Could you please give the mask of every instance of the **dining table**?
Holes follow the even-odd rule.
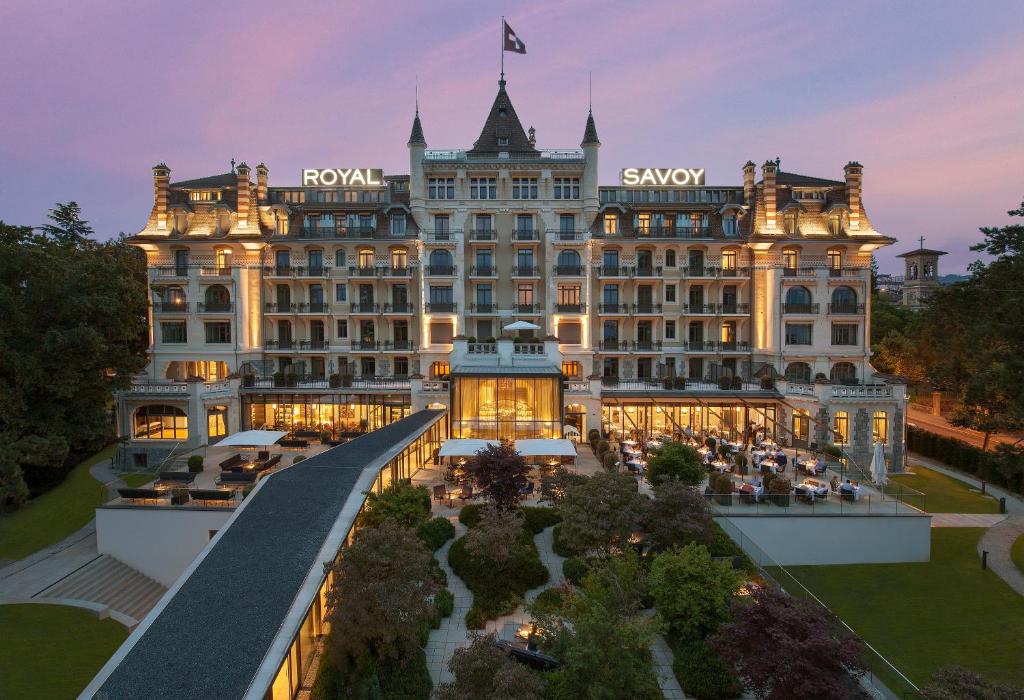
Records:
[[[720,473],[725,473],[731,471],[731,465],[729,462],[722,460],[715,460],[710,464]]]

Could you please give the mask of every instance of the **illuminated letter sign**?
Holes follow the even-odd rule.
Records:
[[[625,186],[652,187],[704,186],[704,168],[697,169],[691,168],[624,168],[620,175],[620,183]]]
[[[382,169],[355,169],[303,169],[301,178],[303,187],[380,187],[384,185]]]

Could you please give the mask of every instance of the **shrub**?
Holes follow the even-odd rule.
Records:
[[[719,504],[724,505],[731,505],[733,497],[732,494],[733,487],[731,477],[727,474],[713,474],[709,482],[711,484]]]
[[[464,471],[473,481],[476,488],[492,503],[502,510],[510,510],[516,506],[522,498],[522,492],[528,483],[528,477],[531,469],[524,457],[517,452],[510,441],[503,440],[498,444],[491,444],[477,452],[475,457],[469,460],[464,467]]]
[[[705,700],[728,700],[742,696],[742,686],[733,669],[703,640],[673,644],[674,657],[673,670],[684,692],[689,696]]]
[[[441,517],[436,517],[420,525],[417,530],[417,535],[424,544],[434,552],[455,535],[455,527],[447,518]]]
[[[731,457],[732,450],[731,446],[725,444],[721,444],[718,448],[717,452],[722,459],[727,460]]]
[[[674,478],[688,485],[695,486],[703,482],[705,471],[700,454],[692,447],[673,441],[654,451],[648,460],[647,469],[647,478],[652,484],[666,478]]]
[[[556,555],[567,558],[575,556],[580,553],[568,545],[561,536],[561,525],[556,525],[553,531],[553,536],[552,549]]]
[[[300,454],[295,456],[294,455],[292,462],[294,464],[300,463],[302,461],[306,459],[305,455]]]
[[[453,543],[448,554],[448,561],[454,572],[463,580],[474,596],[473,605],[466,617],[466,625],[471,629],[480,629],[486,621],[514,611],[526,591],[544,584],[548,580],[549,572],[540,560],[539,554],[531,538],[527,533],[523,533],[515,544],[508,562],[500,568],[486,558],[473,555],[466,547],[466,537],[460,538]]]
[[[446,588],[441,588],[435,595],[435,606],[439,618],[442,619],[451,615],[454,609],[454,595]]]
[[[715,451],[717,447],[717,442],[714,437],[709,436],[705,439],[704,443],[710,450]]]
[[[202,456],[198,455],[191,455],[188,459],[187,463],[189,472],[194,473],[201,473],[204,469],[204,461]]]
[[[741,580],[729,563],[713,560],[704,545],[692,543],[685,547],[673,549],[655,556],[649,573],[649,588],[657,609],[677,639],[700,639],[716,630],[721,623],[729,619],[730,605]]]
[[[573,557],[566,559],[563,563],[563,573],[566,579],[573,584],[578,586],[589,571],[589,566],[585,560],[579,557]]]
[[[189,492],[187,488],[174,488],[171,493],[171,505],[183,505],[189,501],[190,497]]]
[[[552,614],[558,611],[563,602],[563,588],[552,587],[543,590],[539,593],[530,607],[531,610]]]
[[[479,523],[481,516],[480,512],[482,506],[477,504],[468,504],[461,509],[459,515],[459,521],[468,528],[472,528]]]
[[[602,465],[605,470],[614,472],[617,461],[617,455],[611,451],[604,452],[602,459]]]
[[[535,506],[520,506],[519,511],[523,517],[523,526],[526,531],[532,535],[538,534],[544,530],[561,522],[561,517],[557,510],[551,507]]]
[[[439,684],[434,693],[433,700],[450,700],[508,698],[514,697],[520,700],[542,700],[544,696],[545,680],[541,674],[516,661],[497,646],[495,634],[481,635],[474,634],[468,647],[456,649],[447,665],[452,677],[451,681]]]
[[[602,456],[610,450],[610,445],[608,441],[603,439],[598,441],[596,448],[596,453],[599,459],[604,457]]]
[[[600,431],[592,427],[588,432],[588,441],[595,441],[600,439]]]
[[[788,507],[790,502],[790,494],[792,487],[790,480],[784,476],[778,475],[774,475],[767,487],[768,492],[771,497],[771,501],[776,505],[784,507]]]
[[[742,390],[743,386],[743,382],[740,376],[737,375],[732,377],[731,382],[731,388],[734,390]]]
[[[428,520],[431,510],[430,490],[423,486],[413,486],[407,482],[396,482],[391,484],[380,493],[371,492],[367,494],[366,505],[359,518],[359,522],[362,527],[376,527],[388,520],[393,520],[402,527],[415,528]]]

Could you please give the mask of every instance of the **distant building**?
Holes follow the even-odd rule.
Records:
[[[923,248],[923,237],[922,246],[917,249],[897,256],[903,258],[905,262],[905,273],[903,281],[901,303],[916,310],[922,308],[928,298],[939,286],[938,261],[939,257],[947,252]]]

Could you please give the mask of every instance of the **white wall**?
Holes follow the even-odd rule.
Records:
[[[874,514],[834,516],[820,515],[806,516],[762,515],[719,517],[714,518],[739,545],[761,564],[773,564],[761,560],[759,549],[780,565],[807,565],[927,562],[930,558],[931,515],[915,514],[897,515]]]
[[[220,529],[234,511],[182,507],[170,508],[139,508],[100,507],[96,511],[97,549],[99,553],[110,555],[167,587],[171,586],[210,540],[210,531]]]

